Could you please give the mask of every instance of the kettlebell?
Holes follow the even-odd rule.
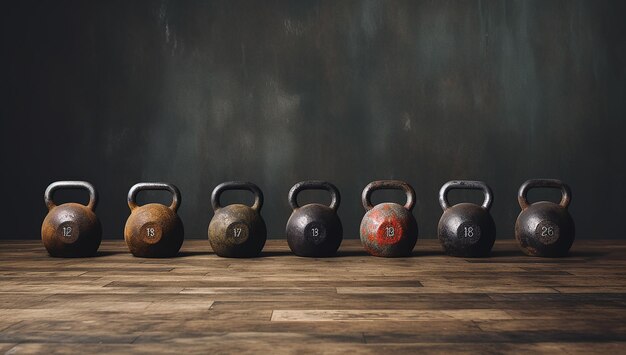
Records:
[[[124,235],[127,246],[134,256],[152,258],[176,256],[182,245],[184,238],[184,230],[183,223],[176,213],[181,203],[181,195],[179,189],[172,184],[157,182],[137,183],[129,189],[127,200],[131,213],[127,220],[124,231]],[[136,195],[142,190],[165,190],[172,193],[172,202],[170,206],[157,203],[152,203],[141,206],[136,205]]]
[[[360,239],[367,252],[374,256],[389,257],[407,256],[411,254],[417,240],[418,232],[417,224],[411,212],[415,202],[415,193],[412,187],[405,182],[396,180],[381,180],[372,182],[366,186],[362,193],[362,204],[367,212],[364,216],[360,225]],[[370,199],[373,190],[392,189],[401,190],[405,192],[407,200],[404,206],[394,203],[383,203],[373,206]]]
[[[299,256],[316,257],[323,257],[335,255],[343,239],[343,228],[337,212],[340,202],[340,194],[338,190],[333,184],[323,181],[303,181],[295,184],[288,193],[288,201],[293,210],[286,227],[286,232],[288,244],[293,253]],[[298,194],[304,190],[327,190],[331,195],[331,201],[330,206],[314,203],[309,204],[299,207],[297,200]]]
[[[254,257],[259,255],[265,244],[267,235],[266,226],[264,221],[260,214],[263,203],[263,194],[259,187],[250,182],[231,181],[220,184],[212,192],[211,199],[214,215],[209,224],[208,233],[209,242],[214,252],[220,257]],[[243,204],[233,204],[223,207],[220,203],[220,197],[223,192],[229,190],[246,190],[252,192],[255,198],[254,203],[251,207]]]
[[[446,254],[453,256],[468,257],[479,257],[489,255],[495,241],[496,230],[494,221],[489,211],[493,200],[492,190],[483,181],[462,181],[450,181],[444,184],[439,192],[439,201],[443,211],[438,226],[438,238]],[[450,207],[447,197],[449,190],[464,189],[481,190],[484,194],[484,200],[481,206],[471,203],[460,203]]]
[[[44,194],[44,200],[49,212],[42,223],[41,232],[42,241],[50,256],[57,257],[83,257],[95,255],[101,243],[102,231],[101,223],[95,213],[95,209],[98,201],[97,193],[93,185],[84,181],[58,181],[49,185]],[[57,206],[53,200],[53,193],[59,189],[86,189],[89,193],[89,201],[86,206],[78,203],[67,203]]]
[[[571,191],[569,186],[558,180],[552,179],[533,179],[523,183],[518,192],[518,201],[522,210],[517,219],[515,227],[515,236],[523,252],[531,256],[554,257],[563,256],[567,254],[575,239],[575,227],[574,222],[567,209],[571,199]],[[559,204],[547,201],[542,201],[529,204],[527,194],[530,188],[556,188],[561,190],[562,197]]]

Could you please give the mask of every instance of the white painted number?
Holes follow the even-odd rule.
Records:
[[[236,238],[240,237],[242,229],[243,228],[234,228],[234,234]]]
[[[542,226],[541,236],[545,237],[548,236],[554,236],[554,231],[553,227],[550,226],[550,227]]]
[[[395,233],[394,227],[388,226],[386,228],[386,236],[389,237],[393,237]]]
[[[316,237],[319,236],[319,229],[317,228],[313,228],[311,229],[312,233],[312,236]]]
[[[150,237],[154,237],[155,235],[155,228],[148,227],[147,230],[147,236]]]
[[[64,237],[71,237],[72,235],[72,227],[63,227],[63,232],[62,232]]]
[[[474,235],[474,231],[473,227],[464,227],[464,237],[469,238],[473,237]]]

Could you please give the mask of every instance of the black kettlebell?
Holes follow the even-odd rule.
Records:
[[[49,185],[44,194],[44,200],[49,212],[42,223],[41,232],[42,242],[50,255],[56,257],[82,257],[95,255],[101,242],[102,234],[101,224],[95,213],[95,209],[98,201],[97,193],[93,185],[84,181],[58,181]],[[89,201],[87,206],[77,203],[67,203],[57,206],[53,200],[53,193],[59,189],[86,189],[89,193]]]
[[[381,180],[372,182],[366,186],[362,193],[362,204],[366,211],[360,226],[360,239],[367,252],[374,256],[389,257],[410,256],[418,238],[418,227],[416,221],[411,212],[415,202],[415,193],[412,187],[403,181],[393,180]],[[394,203],[383,203],[373,206],[370,199],[373,190],[392,189],[401,190],[405,192],[407,200],[404,206]]]
[[[343,239],[343,228],[337,212],[340,202],[340,194],[338,190],[333,184],[323,181],[303,181],[294,185],[289,192],[288,199],[293,211],[287,223],[286,232],[288,244],[291,250],[298,256],[317,257],[331,256],[335,254]],[[314,203],[299,207],[296,196],[303,190],[320,190],[327,190],[331,195],[331,201],[330,206]]]
[[[177,255],[183,243],[184,237],[184,230],[183,223],[176,213],[182,201],[180,192],[175,185],[167,183],[138,183],[129,190],[127,200],[131,213],[127,220],[124,231],[125,240],[130,251],[135,257],[172,257]],[[143,190],[165,190],[172,193],[172,204],[168,206],[158,203],[154,203],[138,206],[136,200],[137,193]]]
[[[450,181],[443,185],[439,193],[439,202],[444,212],[439,220],[438,229],[438,238],[446,254],[453,256],[470,257],[479,257],[489,255],[496,238],[495,222],[489,212],[493,199],[492,190],[483,181],[462,181]],[[471,203],[460,203],[450,207],[447,197],[448,192],[455,189],[470,189],[483,191],[485,197],[481,206]]]
[[[215,213],[209,224],[208,233],[209,242],[213,250],[218,256],[227,257],[254,257],[259,255],[265,244],[267,236],[266,225],[260,213],[263,203],[263,193],[254,183],[233,181],[220,184],[212,191],[211,202]],[[248,190],[256,196],[252,207],[241,204],[233,204],[223,207],[220,203],[220,197],[223,192],[229,190]]]
[[[574,222],[567,209],[571,199],[571,191],[569,186],[558,180],[552,179],[537,179],[524,182],[521,186],[518,193],[518,201],[522,210],[517,219],[515,227],[515,236],[521,248],[528,256],[557,257],[566,255],[574,242],[575,236],[575,227]],[[542,201],[529,204],[527,194],[530,188],[556,188],[561,190],[562,196],[559,204],[547,201]]]

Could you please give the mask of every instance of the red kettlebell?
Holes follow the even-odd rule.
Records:
[[[407,256],[411,254],[418,238],[418,227],[416,221],[411,212],[415,202],[415,193],[412,187],[405,182],[396,180],[382,180],[372,182],[366,186],[362,193],[362,204],[366,211],[360,226],[360,236],[362,244],[368,253],[375,256],[390,257]],[[405,191],[407,200],[404,206],[394,203],[383,203],[373,206],[370,199],[372,192],[384,189],[393,189]]]

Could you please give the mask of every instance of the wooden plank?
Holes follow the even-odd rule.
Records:
[[[17,345],[16,343],[12,343],[0,342],[0,353],[10,354],[15,352],[8,352]]]
[[[290,354],[299,353],[320,353],[322,348],[326,354],[344,354],[348,352],[356,354],[376,354],[393,352],[402,353],[438,353],[443,354],[452,353],[465,354],[488,353],[507,353],[566,354],[613,353],[621,353],[625,347],[625,342],[613,342],[601,344],[593,343],[524,343],[466,343],[444,344],[440,343],[402,344],[350,344],[323,342],[311,344],[300,344],[296,341],[287,341],[279,344],[265,341],[255,341],[253,346],[248,342],[233,339],[227,341],[207,342],[201,340],[197,342],[192,341],[173,343],[168,342],[160,343],[118,344],[62,344],[54,343],[20,344],[16,345],[11,349],[11,353],[31,354],[50,353],[100,353],[121,354],[134,353],[167,354],[185,352],[194,353],[213,352]]]
[[[449,310],[395,310],[379,309],[371,310],[367,310],[273,310],[271,321],[301,322],[338,321],[405,321],[428,320],[448,320],[452,319],[467,320],[506,319],[513,319],[507,312],[499,310],[483,309]]]
[[[404,287],[400,288],[396,287],[337,287],[337,293],[344,294],[382,294],[405,293],[461,293],[465,294],[470,293],[524,293],[528,292],[535,293],[557,293],[558,291],[551,287],[498,286],[455,286],[451,285],[447,286],[438,286],[432,283],[432,286],[416,287]]]
[[[569,317],[566,322],[559,318],[521,319],[490,321],[479,321],[475,322],[480,329],[486,332],[517,332],[540,331],[553,331],[570,333],[572,332],[587,333],[607,333],[609,332],[626,336],[626,322],[622,319],[591,319],[582,317],[578,319]]]

